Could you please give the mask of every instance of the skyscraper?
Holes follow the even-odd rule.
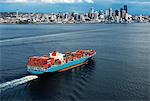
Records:
[[[90,11],[89,12],[89,17],[92,18],[93,18],[94,11],[94,7],[91,7]]]
[[[17,9],[16,14],[16,16],[17,20],[19,15],[18,14],[18,9]]]
[[[120,11],[116,10],[115,11],[115,16],[119,16],[118,12]]]
[[[105,10],[105,17],[108,17],[109,15],[109,10]]]
[[[124,5],[124,9],[126,12],[127,14],[128,12],[127,5]]]
[[[122,18],[125,19],[126,17],[126,11],[124,10],[122,10]]]
[[[123,8],[121,8],[120,11],[120,16],[122,19],[122,14]]]
[[[90,13],[94,13],[94,7],[91,7],[90,12]]]
[[[110,9],[109,7],[109,16],[112,17],[112,12],[113,12],[111,7]]]

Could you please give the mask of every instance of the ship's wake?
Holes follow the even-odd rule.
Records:
[[[55,42],[56,40],[57,39],[62,39],[63,41],[64,37],[69,37],[67,38],[72,40],[72,38],[75,39],[71,36],[74,34],[78,35],[77,34],[81,35],[79,34],[84,33],[85,33],[89,32],[87,33],[97,31],[101,30],[99,29],[91,29],[89,30],[83,30],[71,32],[66,32],[62,33],[52,34],[40,35],[34,36],[24,37],[10,38],[2,40],[0,40],[0,46],[4,46],[8,45],[12,46],[12,45],[27,44],[31,43],[44,42],[42,41],[46,42],[48,41]]]
[[[31,76],[26,76],[19,79],[17,79],[10,81],[0,84],[0,91],[3,91],[9,88],[11,88],[21,84],[23,84],[30,81],[38,78],[38,76],[34,75],[29,75]]]

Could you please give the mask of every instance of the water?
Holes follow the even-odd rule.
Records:
[[[55,100],[59,101],[66,100],[150,100],[150,73],[150,30],[149,28],[150,24],[77,24],[73,25],[69,24],[65,25],[59,25],[0,25],[1,30],[0,31],[0,78],[1,100]],[[26,70],[26,63],[29,56],[48,54],[50,51],[57,50],[61,52],[78,50],[76,49],[94,49],[97,53],[93,60],[91,60],[89,64],[62,73],[58,73],[46,74],[39,77],[32,77]]]
[[[19,85],[27,82],[38,78],[38,76],[36,75],[28,75],[30,76],[21,77],[23,78],[13,80],[11,81],[5,82],[0,84],[0,88],[2,90],[0,91],[5,90],[9,88],[12,88]]]

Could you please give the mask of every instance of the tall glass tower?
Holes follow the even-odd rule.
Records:
[[[126,12],[127,14],[128,12],[127,5],[124,5],[124,9]]]

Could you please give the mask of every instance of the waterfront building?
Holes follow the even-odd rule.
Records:
[[[81,14],[80,16],[80,20],[81,22],[85,22],[85,18],[84,14]]]
[[[144,20],[142,14],[140,14],[139,18],[139,22],[143,22]]]
[[[107,9],[109,10],[102,11],[104,10],[94,11],[94,7],[91,7],[88,13],[78,13],[77,11],[73,12],[71,12],[61,13],[61,12],[53,14],[53,13],[48,14],[34,13],[24,13],[18,12],[18,8],[16,12],[1,12],[0,15],[0,23],[20,23],[18,24],[25,23],[59,23],[83,23],[81,22],[88,23],[97,23],[101,22],[108,23],[123,23],[140,22],[144,23],[146,22],[150,22],[150,16],[142,16],[144,15],[137,16],[133,16],[128,13],[128,10],[127,5],[125,5],[119,10],[115,10],[114,12],[112,8]]]

